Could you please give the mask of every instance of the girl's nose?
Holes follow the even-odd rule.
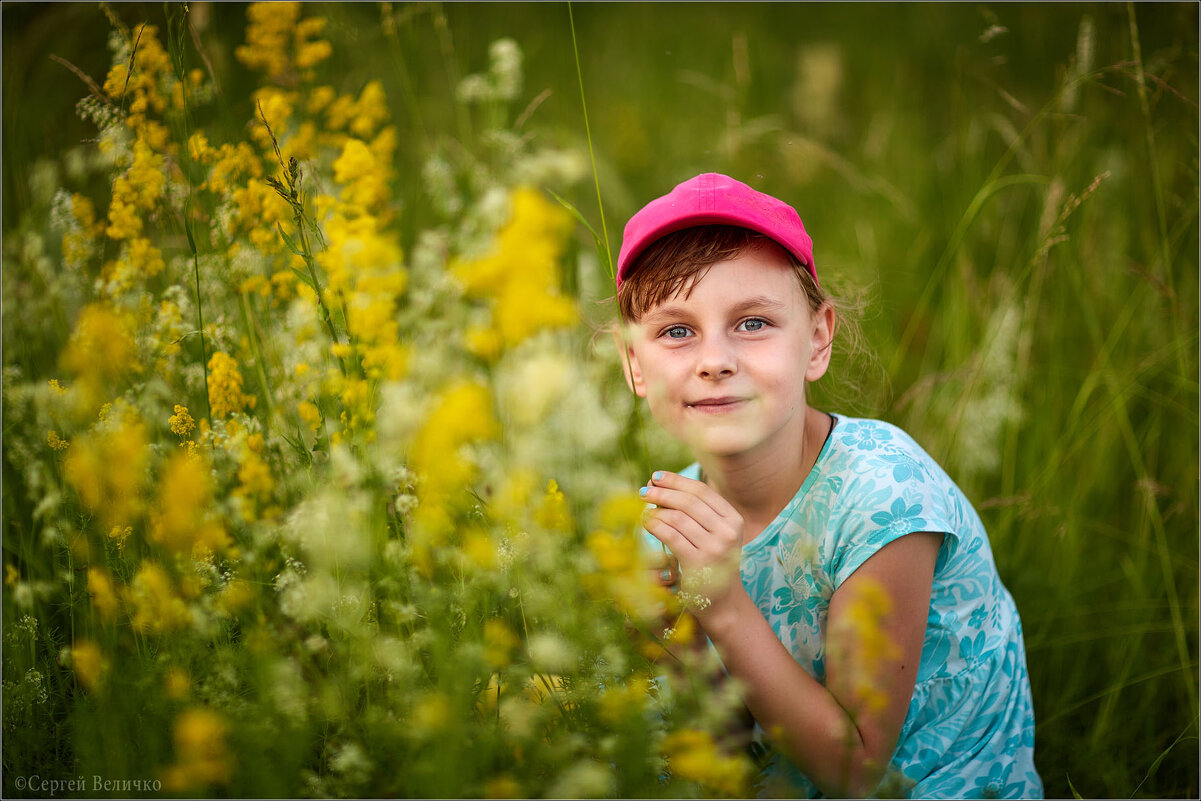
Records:
[[[697,355],[696,371],[698,376],[707,379],[716,379],[732,376],[736,370],[736,360],[728,342],[722,336],[703,339]]]

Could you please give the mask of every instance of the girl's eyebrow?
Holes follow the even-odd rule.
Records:
[[[752,311],[772,313],[782,313],[787,305],[774,298],[764,295],[756,295],[744,299],[732,305],[728,311],[733,315],[739,315]],[[689,316],[690,311],[687,302],[663,304],[644,315],[641,322],[653,324],[661,319],[676,319]]]
[[[730,308],[733,313],[740,314],[749,311],[763,311],[779,313],[785,310],[786,305],[777,299],[763,295],[757,295],[745,299],[735,304]]]

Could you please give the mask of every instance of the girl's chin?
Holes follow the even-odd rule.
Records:
[[[727,458],[739,456],[753,449],[755,443],[750,440],[744,431],[700,430],[694,430],[686,432],[679,438],[697,457],[708,456]]]

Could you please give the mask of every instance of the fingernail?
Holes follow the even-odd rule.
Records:
[[[663,476],[663,471],[655,471],[652,476],[652,480],[660,480]]]
[[[640,496],[644,496],[648,493],[649,489],[648,487],[644,486],[640,488],[639,493]]]

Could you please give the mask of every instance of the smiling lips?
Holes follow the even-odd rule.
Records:
[[[687,407],[703,413],[712,414],[719,414],[725,412],[731,411],[740,406],[744,402],[741,398],[726,396],[728,397],[708,398],[685,403]]]

